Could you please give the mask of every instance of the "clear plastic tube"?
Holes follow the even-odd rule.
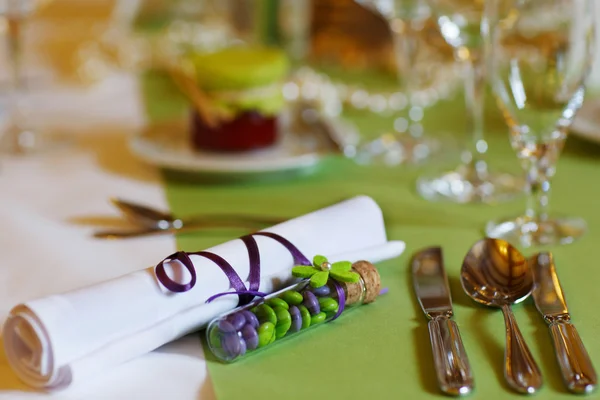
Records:
[[[318,288],[311,287],[307,279],[233,310],[216,318],[210,322],[206,330],[206,338],[211,351],[218,360],[225,362],[233,362],[246,357],[290,337],[299,335],[307,330],[321,325],[333,319],[338,311],[339,303],[337,291],[331,279],[325,286]],[[373,265],[368,262],[368,276],[360,268],[354,269],[361,276],[357,283],[340,285],[344,293],[345,305],[341,313],[344,314],[354,307],[373,301],[379,293],[379,275]],[[376,291],[374,296],[370,292]]]

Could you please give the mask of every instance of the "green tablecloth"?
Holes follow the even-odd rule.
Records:
[[[193,184],[166,178],[168,200],[174,213],[182,215],[204,212],[238,211],[259,214],[293,217],[359,194],[372,196],[383,209],[389,238],[405,240],[408,250],[399,258],[383,262],[379,266],[384,284],[390,292],[373,304],[352,311],[335,322],[307,332],[237,363],[225,366],[209,358],[209,371],[218,400],[249,398],[321,398],[372,399],[395,398],[423,399],[441,396],[436,384],[426,320],[414,297],[408,263],[412,252],[427,246],[442,245],[454,302],[455,319],[459,325],[475,376],[476,388],[473,398],[502,399],[518,396],[508,389],[503,376],[504,322],[500,311],[476,305],[462,291],[459,280],[461,262],[469,247],[483,235],[482,228],[488,220],[521,212],[524,206],[524,198],[498,206],[433,203],[422,200],[415,192],[415,180],[423,170],[412,168],[362,167],[344,159],[331,158],[323,162],[319,172],[311,176],[286,181],[227,184]],[[589,231],[583,239],[572,245],[553,248],[560,276],[574,320],[593,360],[600,366],[600,314],[595,310],[600,305],[599,266],[593,253],[600,242],[600,187],[597,176],[600,171],[600,147],[571,138],[559,163],[551,205],[554,210],[584,216],[589,224]],[[543,373],[545,384],[538,396],[545,399],[568,397],[561,378],[546,325],[529,299],[515,308],[515,314],[525,337]],[[491,159],[494,165],[518,172],[517,159],[509,147],[505,126],[494,106],[488,106],[487,127]],[[445,130],[459,134],[464,124],[464,109],[459,95],[454,101],[440,103],[425,116],[428,131]],[[175,96],[165,102],[165,88],[157,79],[145,79],[151,118],[161,119],[180,109],[181,102]],[[198,250],[235,237],[235,232],[211,234],[203,233],[181,235],[177,239],[182,250]],[[371,116],[355,115],[355,120],[363,129],[376,132],[391,121]]]

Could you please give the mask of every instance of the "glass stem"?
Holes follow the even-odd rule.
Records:
[[[24,91],[24,87],[21,67],[22,63],[22,17],[20,7],[18,0],[9,0],[7,6],[8,6],[7,15],[7,34],[10,69],[12,83],[12,87],[10,101],[10,112],[11,128],[7,133],[9,136],[9,145],[15,153],[20,153],[23,149],[21,142],[22,121],[21,120],[21,97]]]
[[[472,167],[479,176],[483,176],[487,171],[487,165],[483,157],[487,151],[487,143],[484,138],[483,128],[484,114],[485,88],[485,70],[483,60],[479,57],[477,58],[464,61],[465,69],[465,96],[467,112],[467,130],[471,136],[466,149],[463,153],[461,158],[464,163]]]
[[[408,131],[412,137],[418,138],[422,136],[423,130],[421,123],[424,111],[424,107],[416,101],[415,96],[419,85],[415,67],[418,51],[419,42],[418,33],[410,25],[410,21],[404,21],[400,19],[395,19],[390,22],[390,29],[391,29],[399,81],[401,90],[406,97],[407,101],[403,116],[399,117],[404,119],[403,124],[397,124],[398,131]]]
[[[532,220],[536,222],[543,222],[548,220],[548,208],[551,188],[550,181],[552,170],[540,166],[540,160],[533,159],[526,162],[527,175],[526,180],[527,203],[525,215]]]

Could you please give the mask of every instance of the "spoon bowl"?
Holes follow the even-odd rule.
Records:
[[[473,245],[464,259],[461,271],[461,283],[464,290],[473,300],[484,305],[496,307],[518,303],[526,299],[531,293],[533,289],[533,274],[524,256],[515,248],[505,241],[487,238],[479,241]]]
[[[521,393],[531,394],[536,392],[542,385],[541,373],[521,333],[511,309],[511,305],[525,300],[531,293],[533,289],[533,274],[527,261],[523,255],[506,241],[495,239],[485,238],[474,244],[465,257],[461,271],[461,284],[467,295],[477,302],[488,306],[501,308],[504,315],[506,330],[505,364],[504,368],[506,381],[512,388]]]

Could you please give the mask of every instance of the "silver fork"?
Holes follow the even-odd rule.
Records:
[[[110,198],[111,203],[118,208],[129,221],[136,225],[136,229],[128,230],[105,230],[94,232],[93,237],[104,239],[115,239],[164,234],[182,233],[211,228],[246,228],[252,230],[260,229],[283,222],[286,219],[264,216],[255,216],[244,214],[219,214],[203,215],[180,218],[174,216],[170,213],[137,203],[117,198]]]

